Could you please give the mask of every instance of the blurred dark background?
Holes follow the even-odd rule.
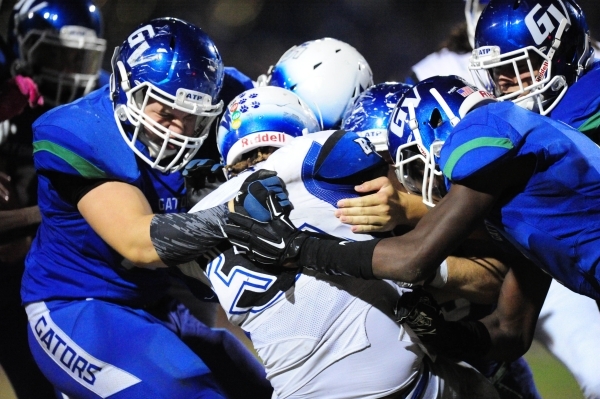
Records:
[[[351,44],[367,59],[373,71],[375,82],[403,80],[412,65],[428,54],[436,50],[454,25],[464,20],[464,0],[242,0],[96,0],[96,5],[100,7],[104,18],[105,34],[108,44],[103,67],[109,71],[112,52],[138,24],[151,18],[169,16],[180,18],[195,24],[207,32],[217,44],[226,65],[235,67],[254,79],[274,64],[285,51],[292,46],[310,40],[326,37],[333,37]],[[600,8],[597,0],[578,0],[584,11],[593,36],[600,38]],[[0,32],[6,38],[9,14],[16,1],[3,0],[0,9]]]

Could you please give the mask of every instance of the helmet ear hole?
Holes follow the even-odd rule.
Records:
[[[435,129],[442,125],[443,121],[441,113],[438,108],[434,108],[429,119],[429,125],[434,129]]]

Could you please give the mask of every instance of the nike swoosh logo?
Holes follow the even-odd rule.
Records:
[[[260,237],[257,237],[257,238],[266,243],[276,248],[280,249],[284,249],[286,245],[282,237],[281,242],[282,243],[275,243],[264,239]]]
[[[276,209],[275,204],[273,202],[273,197],[271,196],[269,196],[269,201],[271,205],[271,208],[273,212],[274,217],[279,217],[284,212],[277,212]]]
[[[347,243],[349,243],[352,241],[343,241],[339,242],[340,243],[338,244],[343,246]]]

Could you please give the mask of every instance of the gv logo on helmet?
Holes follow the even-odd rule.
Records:
[[[149,38],[153,38],[155,34],[153,27],[151,25],[147,25],[140,28],[135,31],[129,36],[127,40],[129,45],[132,49],[139,45],[129,57],[128,56],[127,62],[131,67],[135,66],[139,64],[151,61],[157,58],[159,54],[156,54],[150,57],[142,57],[143,53],[150,48],[149,44],[148,44],[144,35],[145,31]]]
[[[390,131],[400,137],[403,137],[404,126],[408,113],[402,109],[411,106],[414,108],[418,107],[421,100],[420,94],[418,92],[416,87],[412,89],[415,94],[414,98],[405,97],[401,105],[397,106],[395,111],[391,118],[390,127]]]
[[[534,20],[535,14],[543,7],[538,3],[529,13],[525,18],[525,23],[537,45],[541,44],[546,39],[550,33],[554,32],[556,27],[552,21],[550,15],[560,24],[563,19],[567,20],[568,25],[570,25],[570,21],[566,12],[565,7],[561,0],[556,1],[563,7],[564,14],[556,8],[554,4],[551,4],[547,11],[536,21]]]

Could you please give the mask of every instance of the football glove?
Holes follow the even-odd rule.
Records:
[[[272,193],[267,196],[266,204],[268,215],[267,221],[258,220],[240,213],[229,213],[229,224],[224,226],[224,230],[230,242],[240,250],[244,250],[250,260],[265,264],[282,265],[288,260],[297,257],[303,242],[310,236],[298,230],[289,219],[288,214],[285,210],[285,205],[282,205],[277,193]]]
[[[420,286],[415,286],[412,291],[404,292],[398,300],[396,304],[395,312],[398,322],[402,324],[406,323],[420,339],[423,344],[436,344],[440,327],[446,322],[444,318],[440,307],[435,300],[432,295]]]
[[[282,213],[289,215],[293,207],[288,198],[288,194],[284,182],[278,177],[276,172],[268,170],[262,169],[253,173],[245,180],[233,201],[234,212],[247,216],[261,222],[267,222]],[[270,197],[273,196],[273,205],[272,209],[267,208]]]

